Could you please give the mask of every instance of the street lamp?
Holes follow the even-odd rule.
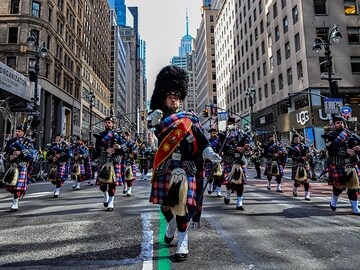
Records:
[[[249,96],[250,113],[250,127],[252,133],[254,131],[253,118],[253,97],[255,93],[255,88],[253,84],[251,87],[249,87],[246,91],[246,95]]]
[[[333,82],[335,80],[339,80],[339,78],[332,78],[332,60],[330,48],[331,42],[332,41],[336,43],[339,43],[342,38],[342,35],[338,30],[339,25],[335,24],[330,31],[328,31],[327,35],[324,40],[320,38],[315,38],[315,40],[312,48],[315,52],[319,52],[322,48],[323,45],[325,50],[324,54],[326,59],[327,60],[325,60],[328,73],[328,77],[326,78],[321,78],[327,80],[329,81],[330,98],[336,97],[335,96],[339,93],[335,93],[335,87],[336,87]]]
[[[33,108],[34,116],[33,114],[33,119],[31,125],[31,127],[35,132],[37,134],[39,133],[35,131],[37,127],[40,123],[40,120],[38,120],[39,114],[40,114],[38,104],[39,99],[38,86],[38,79],[40,67],[39,65],[41,57],[46,57],[48,53],[48,50],[45,45],[45,42],[43,42],[41,48],[40,47],[37,41],[36,35],[35,35],[33,31],[30,30],[30,35],[27,39],[27,44],[28,42],[29,47],[35,46],[35,60],[36,58],[35,64],[33,68],[33,70],[29,70],[29,77],[30,81],[34,82],[35,85],[33,103],[34,103]],[[39,140],[35,140],[35,147],[38,148],[39,146]]]
[[[87,98],[88,96],[89,101],[90,109],[89,107],[90,112],[89,127],[89,144],[93,143],[92,142],[92,115],[93,103],[95,98],[95,94],[93,92],[89,92]]]

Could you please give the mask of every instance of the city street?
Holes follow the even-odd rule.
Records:
[[[72,191],[72,181],[66,181],[57,199],[53,198],[53,186],[48,182],[39,182],[31,184],[25,198],[20,201],[19,210],[13,214],[8,212],[11,202],[11,195],[3,190],[0,191],[0,213],[1,225],[0,248],[0,269],[194,269],[353,269],[359,269],[360,261],[358,253],[360,217],[350,215],[350,205],[345,192],[341,195],[337,211],[333,212],[329,206],[331,188],[325,183],[312,183],[311,202],[304,200],[304,191],[300,187],[298,197],[294,198],[292,194],[292,181],[289,180],[290,170],[286,168],[286,178],[283,187],[284,193],[276,193],[276,183],[269,192],[266,188],[266,180],[253,180],[254,170],[248,170],[249,184],[245,187],[244,204],[245,211],[236,210],[236,195],[232,194],[230,205],[225,205],[222,198],[205,193],[201,229],[189,229],[189,255],[187,261],[180,263],[174,261],[173,255],[176,250],[176,241],[169,247],[163,243],[165,223],[158,207],[148,202],[151,182],[139,180],[135,183],[132,197],[125,197],[122,193],[122,188],[117,189],[114,212],[107,212],[102,205],[102,194],[97,187],[83,183],[81,190]]]

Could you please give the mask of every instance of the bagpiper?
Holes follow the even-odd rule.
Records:
[[[72,188],[76,190],[80,190],[80,186],[83,181],[87,179],[91,179],[92,173],[91,163],[90,159],[89,154],[83,142],[79,136],[76,136],[75,139],[74,144],[72,148],[72,159],[71,157],[72,163],[71,176],[74,182]]]
[[[213,163],[209,160],[205,160],[204,165],[204,172],[205,180],[209,180],[208,189],[208,194],[211,194],[215,187],[216,196],[218,197],[222,197],[221,189],[222,181],[222,172],[223,168],[221,163],[218,163],[217,168],[213,170],[213,175],[210,175],[211,172],[213,168]],[[208,130],[210,134],[209,141],[214,151],[215,152],[220,154],[219,152],[221,147],[221,143],[220,138],[218,135],[218,131],[216,129],[212,128]]]
[[[54,140],[55,141],[51,144],[46,157],[50,165],[48,176],[48,180],[55,186],[53,197],[56,198],[60,195],[60,189],[65,181],[67,180],[68,176],[67,167],[67,163],[71,156],[71,152],[70,145],[64,140],[62,134],[56,134]]]
[[[229,117],[227,123],[227,129],[228,135],[224,138],[226,141],[224,147],[224,154],[223,158],[224,166],[223,176],[226,187],[226,194],[224,198],[224,202],[227,206],[230,202],[231,190],[236,191],[237,196],[237,200],[236,209],[240,210],[244,210],[243,201],[244,185],[247,184],[246,173],[246,164],[244,154],[246,149],[250,149],[250,138],[247,134],[239,132],[236,128],[236,122],[235,118]]]
[[[271,188],[271,181],[274,176],[277,183],[277,192],[283,193],[281,186],[282,177],[284,176],[284,169],[286,161],[287,155],[286,150],[276,139],[275,134],[269,134],[267,143],[263,145],[264,151],[264,155],[267,160],[264,174],[267,178],[268,181],[267,188],[269,191]]]
[[[139,170],[141,174],[141,179],[143,180],[147,180],[147,175],[149,168],[150,161],[151,155],[150,151],[146,148],[146,143],[142,143],[139,149],[138,148],[139,166]]]
[[[337,207],[337,202],[339,197],[344,190],[347,189],[347,193],[351,206],[351,213],[354,215],[360,215],[358,204],[359,176],[359,170],[357,164],[359,160],[360,148],[360,139],[357,135],[345,128],[345,119],[340,115],[336,115],[332,117],[333,126],[322,136],[325,139],[326,147],[328,151],[329,159],[327,168],[329,176],[329,184],[333,186],[333,190],[330,203],[331,210],[335,211]]]
[[[159,146],[154,158],[152,184],[150,202],[161,205],[161,210],[167,222],[167,226],[164,239],[165,244],[170,244],[174,238],[176,228],[178,231],[178,239],[175,257],[176,261],[183,261],[187,259],[188,253],[188,235],[187,230],[190,219],[195,215],[197,204],[196,200],[197,196],[197,182],[196,177],[198,168],[203,166],[203,159],[208,159],[213,162],[221,162],[221,157],[214,152],[202,131],[198,117],[192,112],[180,111],[180,107],[187,94],[188,84],[188,76],[187,72],[178,66],[171,65],[163,68],[156,77],[155,88],[151,100],[150,108],[152,111],[147,118],[149,126],[155,128],[155,134],[158,139]],[[196,162],[200,162],[197,167]]]
[[[296,198],[298,194],[298,188],[302,185],[304,186],[305,194],[305,200],[310,201],[310,182],[309,184],[310,176],[310,168],[308,163],[308,159],[310,155],[309,147],[303,142],[300,140],[302,139],[299,134],[294,134],[292,140],[291,146],[287,146],[289,156],[292,157],[292,180],[294,181],[293,194]]]
[[[27,128],[26,124],[16,127],[16,137],[11,139],[8,141],[4,150],[4,158],[5,162],[9,168],[5,174],[3,179],[4,183],[4,189],[13,194],[13,199],[12,204],[10,208],[10,212],[17,212],[19,205],[19,199],[24,197],[30,181],[31,166],[33,159],[34,152],[34,148],[33,143],[30,137],[26,136],[26,132]]]
[[[116,186],[123,186],[123,181],[121,175],[121,162],[122,156],[124,152],[121,146],[123,141],[121,139],[118,133],[115,132],[114,127],[114,119],[111,117],[106,117],[104,120],[105,130],[95,135],[96,139],[95,148],[92,158],[93,160],[98,159],[98,172],[97,177],[96,184],[100,186],[99,188],[103,193],[103,205],[107,211],[113,211],[114,207],[114,199],[116,191]]]
[[[132,188],[134,183],[136,179],[136,167],[137,151],[135,143],[135,141],[131,139],[130,133],[126,132],[124,132],[124,138],[123,143],[121,146],[124,151],[121,162],[122,168],[121,170],[123,182],[124,182],[124,186],[123,193],[129,198],[132,194]]]

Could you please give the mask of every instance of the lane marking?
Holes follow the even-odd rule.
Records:
[[[143,265],[142,269],[145,270],[152,270],[153,268],[153,232],[151,229],[152,226],[150,221],[151,217],[151,214],[147,213],[148,214],[142,213],[141,216],[142,221],[143,225],[143,238],[141,246],[141,254],[140,256],[143,260]]]

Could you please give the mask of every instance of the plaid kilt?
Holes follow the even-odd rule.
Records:
[[[158,204],[162,205],[169,189],[170,189],[171,172],[176,168],[181,168],[186,171],[188,182],[187,206],[196,206],[196,190],[197,192],[196,184],[197,186],[195,175],[191,174],[187,169],[187,162],[183,161],[171,160],[167,169],[165,173],[161,175],[157,175],[155,170],[153,175],[151,192],[149,201],[154,204]]]
[[[68,160],[65,164],[65,168],[63,177],[66,179],[64,181],[70,176],[71,172],[71,162],[69,161]]]
[[[338,187],[340,187],[344,186],[344,178],[346,177],[345,166],[341,165],[337,165],[329,164],[327,168],[329,173],[328,182],[329,185],[334,185]],[[359,177],[359,183],[360,181],[360,171],[357,165],[354,165],[356,171]]]
[[[207,161],[204,162],[203,171],[204,169],[204,175],[206,178],[209,177],[211,171],[213,166],[215,165],[211,162],[207,160]],[[222,170],[224,170],[224,165],[222,162],[221,165]],[[215,170],[214,173],[216,170],[215,168]]]
[[[123,186],[123,180],[122,176],[121,171],[122,170],[121,163],[117,162],[118,163],[113,163],[114,167],[115,174],[116,178],[116,186]],[[97,164],[97,175],[99,175],[104,164]],[[98,179],[96,179],[96,185],[100,185],[105,183],[102,182]]]
[[[223,173],[223,182],[222,184],[224,185],[233,184],[226,180],[226,178],[230,173],[232,169],[234,163],[233,162],[229,162],[224,160]],[[242,169],[245,177],[246,177],[246,164],[242,165]]]
[[[124,180],[125,178],[126,166],[127,166],[131,165],[132,169],[133,177],[134,175],[134,180],[131,181],[135,181],[136,179],[136,163],[131,164],[127,164],[127,162],[124,158],[122,161],[121,168],[121,175]]]
[[[295,181],[295,178],[297,170],[299,164],[303,164],[301,163],[297,162],[294,162],[292,168],[292,172],[291,179]],[[310,168],[309,164],[304,164],[305,165],[305,169],[307,174],[307,180],[304,181],[307,182],[311,177]]]
[[[85,179],[92,179],[92,165],[90,157],[88,156],[84,161],[85,177]]]
[[[19,175],[18,180],[16,186],[6,186],[6,183],[4,189],[11,193],[12,194],[16,194],[18,198],[23,198],[25,195],[28,185],[30,178],[28,172],[29,167],[19,167]]]
[[[272,160],[271,161],[267,161],[266,164],[264,174],[266,176],[268,176],[268,172],[272,171],[271,170],[271,166]],[[282,178],[284,175],[284,167],[282,163],[278,161],[275,161],[278,163],[279,169],[279,175],[277,177],[281,176]]]

